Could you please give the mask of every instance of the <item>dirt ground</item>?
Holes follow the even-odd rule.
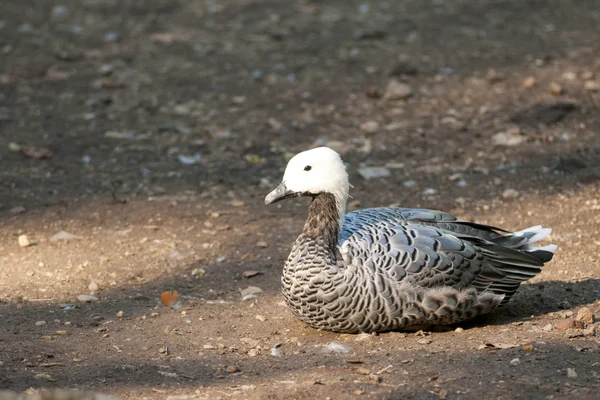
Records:
[[[521,0],[283,1],[233,0],[2,0],[0,14],[0,388],[21,391],[48,388],[90,389],[123,398],[172,399],[355,399],[592,399],[600,388],[600,324],[572,322],[583,306],[600,316],[600,1]],[[554,228],[550,241],[560,246],[555,258],[534,281],[524,285],[505,310],[446,331],[355,336],[316,331],[296,321],[283,305],[279,287],[282,265],[306,218],[306,198],[264,207],[263,198],[279,181],[289,155],[324,143],[339,150],[348,164],[353,187],[351,208],[391,205],[440,209],[470,219],[515,230],[538,224]],[[165,289],[178,290],[181,308],[165,308],[158,299]],[[374,166],[386,168],[390,175],[366,180],[357,170]],[[244,301],[242,291],[252,285],[263,291]],[[77,298],[91,293],[97,299],[87,303]]]

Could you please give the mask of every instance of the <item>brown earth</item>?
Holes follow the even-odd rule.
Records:
[[[425,399],[592,399],[600,388],[600,340],[596,324],[587,325],[566,320],[585,306],[600,318],[600,30],[600,2],[591,0],[573,2],[532,0],[280,1],[66,0],[59,2],[3,0],[0,9],[0,389],[19,391],[47,388],[94,390],[123,398],[274,399],[408,398]],[[353,336],[316,331],[296,321],[283,305],[278,289],[282,265],[306,215],[307,200],[291,200],[272,207],[263,206],[263,197],[278,181],[289,155],[323,143],[340,150],[350,167],[354,207],[397,205],[446,210],[462,217],[515,230],[538,224],[553,227],[552,242],[560,246],[555,258],[534,281],[524,285],[506,309],[448,331]],[[160,294],[171,287],[179,292],[183,307],[171,310],[160,305]],[[365,166],[386,166],[391,176],[365,180],[356,171]],[[392,97],[382,97],[391,79],[407,84]],[[240,290],[258,286],[265,292],[243,302]],[[76,296],[90,294],[90,283],[99,301],[80,302]],[[62,230],[77,237],[51,241]],[[26,235],[31,246],[19,246],[19,235]],[[244,279],[245,271],[257,271],[261,274]]]

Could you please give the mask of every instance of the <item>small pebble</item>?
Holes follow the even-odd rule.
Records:
[[[527,89],[530,89],[534,87],[536,83],[536,78],[532,76],[528,77],[523,81],[523,87]]]
[[[521,363],[519,358],[515,358],[510,361],[510,365],[515,366],[519,365]]]
[[[372,120],[362,123],[360,126],[361,131],[365,132],[366,133],[374,134],[378,132],[380,128],[379,122]]]
[[[594,91],[592,92],[600,91],[600,82],[593,80],[589,80],[584,83],[584,89],[588,91]]]
[[[570,368],[567,368],[567,377],[570,378],[577,378],[578,375],[577,374],[574,369]]]
[[[45,326],[47,324],[46,321],[42,320],[38,321],[36,321],[35,324],[35,326]]]
[[[549,91],[552,95],[557,96],[561,95],[564,91],[563,87],[560,84],[553,82],[549,85]]]
[[[391,79],[388,83],[384,95],[385,99],[390,100],[398,100],[405,99],[413,95],[413,89],[407,84],[399,81],[395,79]]]
[[[542,329],[542,330],[547,332],[552,331],[553,327],[554,326],[550,323],[546,324]]]
[[[10,209],[9,212],[12,214],[22,214],[26,211],[25,207],[21,206],[17,206]]]
[[[89,285],[88,284],[88,289],[93,293],[97,292],[99,290],[99,286],[97,285],[95,281],[91,281]]]
[[[389,177],[391,174],[387,168],[383,167],[362,167],[358,168],[358,172],[361,177],[366,180],[374,179],[378,178]]]
[[[124,312],[122,311],[120,311],[116,314],[117,318],[122,319],[124,316]]]
[[[261,322],[265,322],[266,321],[266,317],[262,315],[256,315],[255,318],[256,319]]]
[[[577,313],[576,320],[588,324],[593,324],[594,322],[594,316],[591,310],[587,307],[582,307]]]
[[[514,199],[518,197],[519,197],[519,192],[514,189],[510,188],[503,191],[502,196],[503,199]]]
[[[10,142],[8,145],[8,147],[9,151],[13,152],[17,152],[17,153],[22,151],[22,146],[19,144],[14,142]]]
[[[18,243],[20,247],[27,247],[31,246],[32,243],[27,235],[21,234],[23,235],[19,235],[18,239]]]
[[[78,298],[77,299],[82,302],[89,302],[98,301],[98,299],[96,296],[88,295],[80,295],[76,297]]]
[[[569,329],[571,329],[575,327],[575,320],[571,318],[567,318],[567,319],[562,320],[556,324],[555,328],[558,330],[563,331]]]
[[[520,131],[514,130],[515,131],[500,132],[492,136],[492,140],[493,144],[500,146],[504,146],[508,147],[517,146],[521,144],[527,140],[526,136],[521,135]]]

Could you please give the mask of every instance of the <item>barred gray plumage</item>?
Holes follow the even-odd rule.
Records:
[[[310,196],[312,200],[304,229],[294,244],[283,271],[282,290],[286,303],[296,317],[314,327],[339,332],[353,333],[398,330],[422,324],[443,325],[457,323],[491,311],[507,303],[521,283],[538,274],[545,263],[551,261],[556,245],[538,247],[534,244],[552,232],[539,226],[512,233],[491,226],[458,220],[451,215],[440,211],[403,208],[374,208],[344,213],[349,187],[346,170],[338,154],[327,148],[319,148],[300,153],[289,161],[282,183],[265,198],[266,205],[289,197]]]

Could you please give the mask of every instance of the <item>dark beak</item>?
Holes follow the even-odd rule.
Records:
[[[265,206],[288,198],[300,196],[302,194],[288,190],[284,182],[282,182],[272,191],[265,197]]]

